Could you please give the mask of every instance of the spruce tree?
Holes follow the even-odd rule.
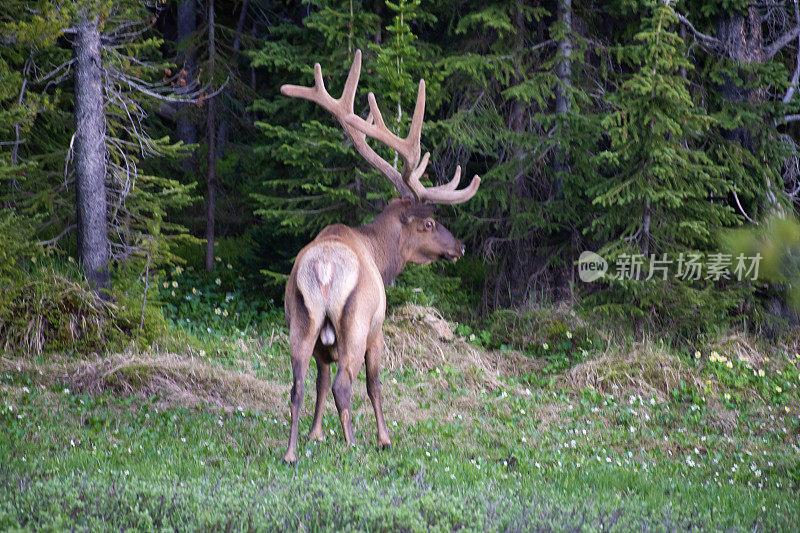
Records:
[[[187,188],[171,178],[149,172],[148,159],[176,156],[180,148],[167,138],[153,136],[152,113],[165,101],[180,101],[173,94],[168,79],[163,79],[170,66],[160,58],[161,39],[152,33],[153,14],[137,2],[60,4],[44,0],[23,5],[3,24],[9,45],[2,50],[20,65],[24,89],[17,98],[30,112],[29,119],[20,122],[28,134],[12,149],[17,166],[26,165],[29,170],[19,171],[14,185],[0,191],[3,203],[18,214],[36,216],[44,221],[37,226],[37,238],[45,246],[75,253],[77,244],[74,238],[77,223],[76,196],[76,164],[81,145],[72,135],[79,120],[74,118],[78,85],[73,79],[77,57],[73,57],[73,45],[77,46],[80,23],[89,19],[96,21],[100,35],[99,47],[101,72],[99,77],[101,105],[105,129],[100,134],[105,171],[95,177],[106,190],[107,207],[103,210],[108,229],[107,254],[114,263],[123,263],[132,258],[165,258],[170,256],[168,241],[171,236],[183,234],[181,225],[166,220],[166,209],[190,202]]]
[[[685,58],[684,43],[676,30],[677,17],[670,4],[656,0],[637,6],[642,22],[631,43],[618,47],[615,54],[630,73],[624,74],[617,92],[607,97],[614,108],[603,120],[611,145],[595,161],[602,173],[588,189],[596,208],[593,222],[585,231],[604,245],[599,253],[619,266],[637,253],[643,257],[642,278],[636,281],[625,272],[620,279],[612,281],[608,291],[597,295],[602,311],[682,322],[682,326],[691,327],[695,313],[706,313],[706,319],[731,303],[708,290],[709,282],[703,278],[696,282],[677,279],[674,267],[666,277],[661,270],[647,282],[648,268],[653,269],[665,258],[677,261],[681,254],[704,253],[713,249],[718,232],[723,228],[737,223],[737,216],[725,200],[732,187],[724,172],[708,155],[703,144],[712,122],[706,111],[693,102],[681,70],[691,71],[693,65]]]

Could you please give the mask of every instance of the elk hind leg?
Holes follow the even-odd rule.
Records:
[[[340,348],[344,353],[340,353],[337,372],[333,384],[333,390],[334,398],[347,444],[354,444],[354,435],[352,422],[351,399],[351,393],[353,380],[363,362],[365,350],[365,339],[351,343],[346,349],[343,342]]]
[[[323,439],[322,420],[325,407],[325,401],[329,390],[331,386],[331,378],[330,363],[324,362],[321,357],[315,355],[317,369],[316,392],[317,390],[316,402],[313,422],[309,435],[309,439],[315,440],[319,441]]]
[[[383,350],[384,343],[382,329],[372,341],[366,351],[366,382],[368,395],[372,403],[376,418],[378,446],[381,448],[387,448],[391,447],[391,443],[386,426],[382,409],[382,403],[381,386],[379,378],[379,373]]]
[[[293,385],[291,391],[291,426],[288,446],[284,458],[285,462],[292,463],[297,461],[297,442],[299,419],[304,393],[305,377],[315,342],[317,338],[308,336],[301,338],[290,331],[290,351],[293,376]]]

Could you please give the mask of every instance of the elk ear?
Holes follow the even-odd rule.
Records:
[[[410,212],[414,206],[413,199],[412,195],[407,195],[395,201],[401,206],[400,217],[399,217],[402,224],[408,224],[413,216]]]

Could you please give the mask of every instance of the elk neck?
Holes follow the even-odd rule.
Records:
[[[365,237],[364,242],[370,250],[383,280],[384,286],[390,285],[403,269],[407,261],[401,248],[402,224],[400,220],[400,211],[395,204],[391,204],[371,222],[363,226],[354,229]]]

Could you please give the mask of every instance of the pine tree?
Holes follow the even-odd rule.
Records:
[[[74,129],[85,113],[73,120],[78,84],[71,83],[77,60],[71,50],[78,40],[81,21],[96,21],[100,38],[101,93],[104,130],[99,132],[105,169],[97,187],[106,189],[107,208],[103,210],[108,229],[107,254],[112,262],[121,263],[135,257],[170,257],[166,236],[184,233],[180,225],[166,221],[166,208],[187,204],[190,200],[187,189],[174,180],[149,173],[146,167],[150,158],[175,157],[180,147],[167,139],[151,137],[151,112],[165,100],[179,101],[162,78],[169,65],[160,58],[161,40],[152,34],[153,14],[137,2],[102,3],[86,2],[65,5],[43,0],[18,10],[14,19],[5,25],[11,44],[5,50],[16,55],[26,66],[21,69],[26,90],[24,99],[36,112],[34,120],[26,123],[29,135],[15,149],[19,164],[26,163],[36,170],[22,173],[15,186],[2,191],[2,201],[20,215],[29,214],[45,219],[38,227],[38,238],[49,247],[63,246],[72,252],[75,241],[63,239],[72,236],[77,224],[75,203],[76,165],[81,148],[81,141],[71,139]],[[93,272],[99,265],[86,265]],[[40,37],[32,37],[31,32],[39,32]]]
[[[692,65],[685,57],[683,41],[676,31],[677,18],[671,4],[656,0],[638,7],[643,20],[632,42],[617,48],[617,58],[631,70],[623,78],[616,93],[607,97],[615,109],[602,120],[610,139],[610,148],[600,153],[595,162],[604,172],[588,189],[597,207],[593,223],[585,231],[604,244],[599,253],[612,261],[625,261],[626,255],[641,254],[646,262],[642,270],[646,275],[647,263],[665,257],[677,260],[680,253],[705,252],[711,250],[720,229],[736,224],[739,219],[725,200],[732,187],[724,172],[708,155],[703,144],[712,122],[706,111],[693,102],[681,70],[691,71]],[[673,320],[681,316],[685,326],[691,326],[694,311],[711,313],[731,302],[707,290],[707,282],[680,285],[673,270],[666,280],[654,277],[649,281],[622,279],[613,282],[607,293],[598,295],[603,311],[626,314],[632,313],[657,319],[669,314]]]
[[[445,89],[453,106],[452,117],[442,122],[440,140],[445,156],[480,161],[483,168],[474,170],[485,177],[477,198],[459,210],[458,234],[469,236],[490,266],[484,289],[484,306],[488,309],[503,305],[531,303],[540,298],[563,297],[572,267],[582,222],[589,212],[584,183],[595,171],[584,155],[597,145],[599,121],[585,87],[597,85],[585,63],[587,46],[584,38],[569,24],[567,7],[554,2],[533,5],[501,1],[473,3],[463,10],[451,5],[443,7],[450,47],[438,64],[446,78]],[[588,13],[595,9],[591,6],[582,9]]]

